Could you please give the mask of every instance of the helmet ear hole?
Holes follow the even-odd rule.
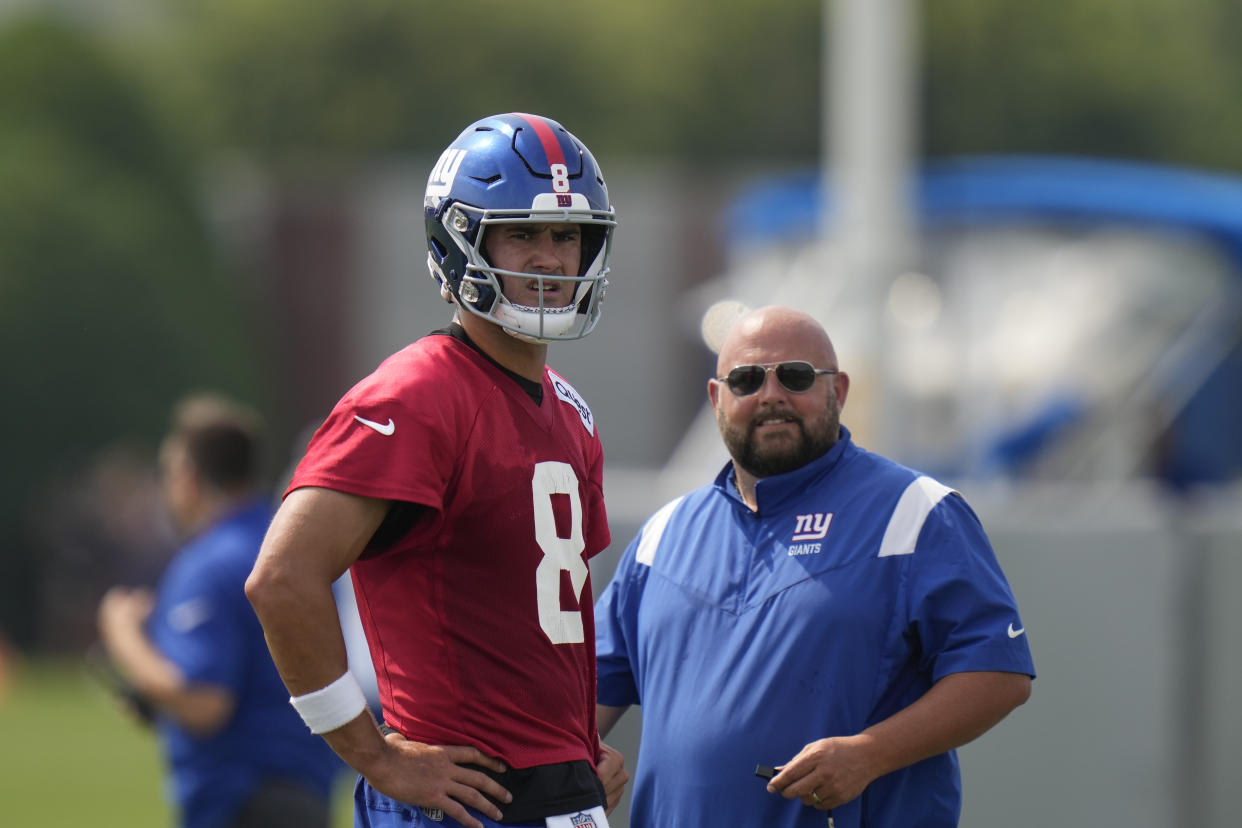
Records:
[[[475,249],[480,260],[484,264],[489,266],[493,265],[488,250],[488,232],[489,228],[484,226],[480,221],[477,227],[475,237],[476,242]]]
[[[447,249],[439,239],[432,237],[429,240],[429,247],[439,263],[443,263],[447,257],[448,253]]]
[[[604,226],[585,224],[581,226],[581,248],[579,268],[579,275],[586,275],[588,271],[599,255],[606,241],[607,230]]]

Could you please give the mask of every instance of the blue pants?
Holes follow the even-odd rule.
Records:
[[[354,828],[463,828],[459,822],[437,809],[415,807],[395,800],[375,790],[360,775],[354,791]],[[470,813],[487,828],[546,828],[543,820],[528,824],[503,826],[473,809],[467,807]]]

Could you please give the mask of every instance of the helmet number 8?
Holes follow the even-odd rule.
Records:
[[[535,572],[537,598],[540,626],[553,644],[584,643],[584,634],[581,610],[564,611],[561,607],[561,571],[568,572],[573,592],[580,602],[589,571],[581,553],[585,547],[582,525],[582,509],[576,474],[569,464],[551,461],[536,463],[532,481],[535,537],[544,555]],[[570,504],[570,537],[564,538],[558,535],[552,501],[552,494],[567,494]]]
[[[566,193],[570,190],[568,169],[565,164],[555,163],[550,165],[550,170],[552,177],[552,181],[553,191],[557,193]]]

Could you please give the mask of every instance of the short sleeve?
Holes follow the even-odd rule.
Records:
[[[621,707],[642,703],[634,668],[638,664],[637,643],[638,611],[650,566],[636,563],[635,554],[640,538],[635,538],[623,555],[611,580],[596,603],[595,612],[598,677],[597,699],[600,704]]]
[[[453,407],[456,395],[444,393],[433,374],[425,373],[402,381],[388,364],[356,386],[340,400],[312,438],[307,451],[296,470],[288,490],[306,486],[317,486],[367,497],[412,502],[440,509],[454,466],[457,449],[452,423],[462,418]],[[419,469],[419,474],[409,474],[411,468]]]
[[[936,681],[954,672],[993,671],[1022,673],[1034,676],[1033,660],[1013,593],[978,518],[960,496],[953,494],[944,498],[928,515],[918,539],[914,554],[908,556],[904,589],[908,623],[921,648],[919,668]]]

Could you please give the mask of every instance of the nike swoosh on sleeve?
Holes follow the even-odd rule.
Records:
[[[358,415],[354,415],[355,420],[364,425],[385,436],[390,436],[395,433],[395,423],[390,417],[386,424],[382,424],[362,417]]]

